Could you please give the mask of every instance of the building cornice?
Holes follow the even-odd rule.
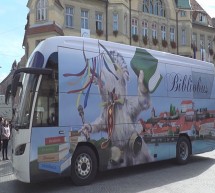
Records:
[[[206,25],[203,25],[196,22],[192,22],[192,26],[197,28],[201,28],[213,31],[214,33],[215,31],[215,27]]]
[[[65,9],[64,8],[61,3],[60,0],[55,0],[55,4],[58,5],[61,9]]]
[[[31,35],[45,33],[55,32],[59,34],[60,35],[64,35],[64,33],[62,29],[57,25],[56,24],[54,21],[52,24],[44,25],[42,25],[34,27],[28,28],[26,31],[26,35]]]

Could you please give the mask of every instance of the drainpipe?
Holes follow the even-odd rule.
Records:
[[[129,21],[130,19],[129,24],[129,28],[130,34],[129,32],[130,36],[130,46],[131,44],[131,0],[129,0]]]
[[[177,56],[179,53],[179,44],[178,46],[179,42],[179,38],[178,35],[179,37],[178,30],[179,32],[178,27],[179,27],[178,24],[178,14],[179,10],[176,10],[176,29],[177,37],[176,35],[177,43],[176,41],[177,47]]]
[[[106,41],[108,41],[108,2],[109,4],[108,0],[106,0]]]

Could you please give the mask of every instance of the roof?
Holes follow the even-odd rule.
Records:
[[[179,9],[191,9],[190,0],[175,0],[176,4],[176,7]]]
[[[193,104],[193,101],[191,100],[185,100],[181,102],[181,105],[184,105]]]
[[[52,24],[42,25],[34,27],[29,28],[26,32],[26,35],[32,35],[42,33],[46,33],[55,32],[60,35],[64,35],[64,33],[61,27],[54,22]]]
[[[191,9],[194,11],[192,15],[193,20],[196,21],[198,13],[204,13],[206,15],[208,22],[209,25],[213,26],[212,24],[212,20],[211,18],[207,13],[196,0],[190,0],[191,5]]]
[[[59,0],[55,0],[55,2],[59,7],[64,8]]]

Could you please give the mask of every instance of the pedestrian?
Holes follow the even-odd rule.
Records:
[[[2,130],[3,124],[2,126],[3,122],[3,118],[1,116],[0,118],[0,151],[1,153],[2,145],[2,139],[1,141]]]
[[[2,152],[3,160],[8,160],[8,153],[7,155],[8,151],[8,144],[10,137],[10,130],[9,123],[7,119],[5,119],[3,123],[2,132],[2,137],[3,145]]]

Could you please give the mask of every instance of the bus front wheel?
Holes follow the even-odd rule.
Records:
[[[94,152],[90,147],[86,146],[81,146],[76,150],[72,158],[71,169],[71,177],[74,184],[79,186],[86,185],[90,184],[94,179],[96,175],[97,171],[97,160],[96,156]]]
[[[188,138],[184,136],[181,136],[178,140],[176,150],[176,159],[177,163],[183,165],[181,164],[186,164],[189,160],[191,152],[191,147],[190,142]]]

